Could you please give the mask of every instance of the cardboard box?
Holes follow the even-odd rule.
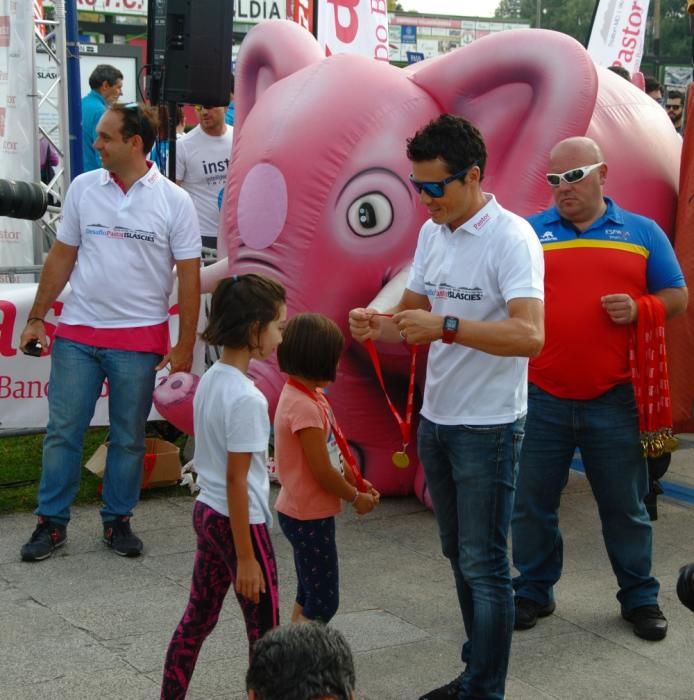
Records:
[[[145,468],[143,474],[142,489],[175,485],[181,478],[180,449],[172,443],[158,438],[146,438]],[[98,476],[103,477],[105,469],[108,444],[101,444],[84,466]]]

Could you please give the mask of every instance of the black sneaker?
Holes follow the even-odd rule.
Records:
[[[667,620],[658,605],[648,605],[635,608],[629,611],[622,609],[621,614],[623,618],[633,624],[633,630],[636,635],[641,638],[652,641],[659,641],[665,638],[667,632],[668,626]]]
[[[515,615],[514,630],[525,630],[533,628],[536,625],[538,618],[546,617],[550,615],[555,611],[556,605],[554,601],[550,601],[547,605],[542,605],[531,599],[519,596],[515,597]]]
[[[450,700],[454,698],[458,698],[462,684],[462,674],[445,685],[430,691],[419,697],[419,700]]]
[[[104,523],[104,533],[103,540],[115,553],[121,556],[133,557],[138,556],[142,553],[143,547],[143,543],[132,531],[130,525],[128,516],[122,516],[115,520]]]
[[[21,549],[21,559],[24,561],[40,561],[49,558],[55,549],[64,545],[67,541],[66,530],[66,526],[53,523],[43,517],[39,516],[38,523],[29,541]]]
[[[676,591],[680,602],[694,613],[694,563],[690,563],[680,569],[676,587]]]

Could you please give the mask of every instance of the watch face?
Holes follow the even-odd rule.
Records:
[[[458,327],[458,319],[451,317],[446,317],[444,321],[444,327],[443,325],[445,331],[456,331]]]

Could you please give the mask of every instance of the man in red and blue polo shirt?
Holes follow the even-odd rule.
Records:
[[[545,262],[545,345],[540,355],[530,361],[527,428],[520,464],[512,525],[514,564],[521,574],[514,580],[517,630],[528,629],[555,610],[553,587],[562,574],[563,545],[558,523],[559,502],[575,449],[579,449],[599,509],[605,545],[618,582],[622,617],[633,624],[634,633],[645,639],[658,640],[665,638],[668,624],[658,604],[659,582],[651,575],[652,531],[644,500],[648,487],[647,464],[640,445],[639,418],[632,385],[628,355],[630,326],[637,320],[637,298],[651,293],[661,300],[668,318],[683,312],[687,304],[687,291],[682,273],[667,237],[654,221],[619,208],[602,190],[609,169],[597,144],[589,138],[570,138],[559,143],[551,152],[547,181],[553,189],[555,206],[529,219],[543,246]]]

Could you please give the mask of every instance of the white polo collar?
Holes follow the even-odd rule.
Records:
[[[147,160],[148,165],[149,167],[147,172],[138,180],[132,185],[134,186],[141,182],[143,185],[151,188],[162,176],[157,166],[153,161]],[[102,186],[107,185],[112,181],[116,184],[118,184],[116,177],[112,172],[102,168],[100,179],[100,183]]]
[[[494,195],[490,193],[482,193],[488,202],[469,219],[458,227],[454,232],[462,229],[466,232],[476,236],[480,236],[486,232],[494,228],[494,222],[498,219],[500,212],[500,208]]]

